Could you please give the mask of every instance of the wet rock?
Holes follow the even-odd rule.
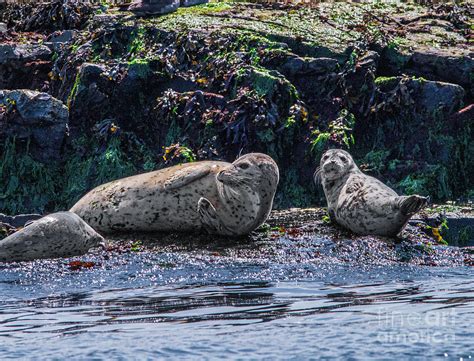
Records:
[[[43,216],[42,215],[36,214],[24,214],[20,215],[12,216],[5,215],[0,213],[0,223],[7,224],[15,228],[24,227],[26,223],[39,219]]]
[[[430,227],[429,229],[435,228],[440,229],[440,232],[444,240],[448,242],[450,246],[465,247],[470,247],[474,246],[474,214],[472,213],[472,209],[466,208],[467,212],[448,212],[436,213],[427,215],[414,217],[410,221],[411,224],[425,224]]]
[[[68,99],[69,107],[71,109],[70,122],[71,127],[81,127],[79,128],[89,127],[98,121],[102,119],[102,114],[108,109],[108,98],[104,91],[105,85],[107,78],[102,76],[106,70],[106,67],[102,65],[89,63],[83,63],[80,68],[75,82]]]
[[[50,61],[52,53],[48,47],[43,45],[29,44],[2,44],[0,47],[0,89],[25,88],[30,88],[39,87],[48,79],[47,75],[50,70],[51,65]]]
[[[208,3],[210,1],[208,0],[180,0],[180,6],[183,7],[195,6],[195,5]]]
[[[68,109],[62,102],[45,93],[27,90],[4,90],[0,92],[0,102],[1,106],[0,119],[0,141],[2,142],[8,139],[22,140],[29,143],[29,150],[34,159],[44,162],[59,160],[61,156],[61,150],[68,128]]]
[[[92,21],[95,27],[101,27],[112,26],[117,23],[120,19],[122,19],[127,15],[121,14],[112,14],[104,13],[102,14],[97,14],[93,16]]]
[[[439,115],[450,115],[459,109],[465,95],[464,89],[460,85],[434,81],[429,81],[422,78],[411,78],[396,77],[392,78],[379,78],[376,82],[381,92],[388,93],[393,91],[402,84],[407,88],[407,94],[412,100],[412,105],[420,114],[432,116],[435,112]]]
[[[376,76],[378,66],[380,57],[378,53],[374,51],[368,51],[358,59],[354,67],[350,67],[344,70],[340,81],[344,83],[343,91],[346,98],[350,99],[349,104],[351,105],[355,103],[354,107],[350,106],[350,108],[356,112],[363,113],[365,109],[363,105],[367,102],[367,98],[372,97],[374,92],[374,80]]]
[[[73,40],[77,33],[77,31],[73,30],[66,30],[62,31],[56,32],[49,36],[48,41],[54,43],[67,43]]]
[[[144,16],[161,15],[176,11],[180,5],[180,0],[150,0],[146,1],[138,0],[134,0],[130,5],[127,10],[133,12],[137,16]]]
[[[59,30],[82,28],[91,16],[98,10],[98,6],[88,3],[83,2],[66,0],[56,0],[50,2],[44,3],[40,6],[34,3],[18,4],[12,4],[7,6],[2,13],[2,18],[9,26],[13,27],[15,31],[48,32]]]
[[[24,63],[36,60],[48,60],[51,55],[51,51],[47,47],[43,45],[29,44],[2,44],[0,47],[0,65],[14,64],[16,62],[20,62]]]
[[[337,60],[329,58],[303,58],[296,56],[293,57],[289,57],[284,63],[279,66],[279,70],[285,75],[291,77],[307,75],[321,75],[336,71],[338,64]]]
[[[73,41],[74,37],[77,35],[77,31],[73,30],[67,30],[63,31],[59,31],[55,32],[48,37],[46,43],[45,41],[44,45],[49,47],[52,50],[57,52],[61,51],[61,48],[67,44]]]
[[[466,88],[466,89],[472,98],[474,95],[474,80],[472,76],[474,72],[474,54],[472,51],[469,53],[465,53],[458,56],[448,53],[416,53],[411,57],[410,66],[407,70],[408,73],[416,74],[420,76],[428,77],[433,74],[431,78],[458,84]]]
[[[412,82],[408,85],[410,89],[419,101],[420,102],[416,104],[422,113],[432,114],[435,112],[441,111],[447,114],[451,114],[458,109],[461,105],[465,94],[464,90],[460,85],[440,82],[428,81],[422,81],[412,80]]]

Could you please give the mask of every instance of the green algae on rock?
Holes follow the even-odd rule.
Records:
[[[277,207],[306,206],[323,202],[322,191],[314,187],[311,178],[321,152],[328,147],[348,147],[362,168],[388,182],[400,191],[420,191],[436,200],[468,198],[474,188],[472,162],[472,127],[468,120],[471,113],[473,70],[466,34],[468,4],[455,7],[443,5],[435,15],[431,7],[392,2],[372,4],[322,3],[314,7],[236,3],[212,3],[181,9],[165,16],[137,19],[109,7],[89,6],[78,19],[76,7],[68,14],[56,2],[52,5],[39,5],[32,16],[19,4],[0,12],[10,29],[3,35],[13,49],[19,44],[43,51],[29,60],[36,70],[24,87],[45,90],[69,106],[69,134],[60,152],[62,160],[59,164],[39,163],[51,176],[50,192],[40,191],[46,199],[34,205],[26,201],[24,210],[53,210],[69,205],[97,182],[192,160],[217,159],[233,160],[242,152],[258,151],[270,154],[279,164],[283,177],[276,198]],[[41,24],[35,21],[52,8],[63,16],[57,22]],[[75,29],[74,36],[66,34],[58,48],[50,42],[53,30],[60,31],[53,37],[60,37],[64,29]],[[22,201],[8,193],[2,210],[12,212],[14,203]],[[6,69],[17,60],[10,58],[0,65],[1,79],[6,79]],[[12,143],[1,142],[3,154]],[[428,37],[421,27],[435,29]],[[7,80],[2,87],[11,88],[15,85]],[[37,155],[30,145],[29,153],[36,159]]]

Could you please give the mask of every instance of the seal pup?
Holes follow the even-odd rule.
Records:
[[[18,231],[0,241],[0,262],[30,261],[37,259],[70,257],[85,254],[91,248],[99,245],[104,239],[79,217],[75,214],[70,212],[58,212],[44,217],[34,221]]]
[[[216,161],[204,161],[179,165],[114,181],[97,187],[80,199],[71,209],[95,229],[102,232],[127,231],[165,231],[198,232],[203,229],[212,234],[235,236],[246,235],[264,223],[270,213],[279,178],[279,170],[273,159],[265,154],[257,153],[248,153],[232,163]]]
[[[375,235],[393,237],[398,235],[402,230],[412,215],[428,204],[428,198],[417,195],[407,196],[398,196],[396,192],[378,180],[363,173],[357,166],[349,153],[339,149],[331,149],[323,154],[319,166],[314,174],[315,183],[321,181],[328,204],[328,210],[331,219],[346,228],[357,234],[364,235]]]

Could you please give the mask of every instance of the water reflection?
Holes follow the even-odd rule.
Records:
[[[289,317],[305,317],[314,315],[346,312],[370,315],[376,315],[384,306],[403,312],[407,307],[425,312],[452,307],[471,306],[474,299],[473,282],[449,284],[447,289],[421,287],[423,285],[410,282],[402,284],[381,283],[349,285],[320,284],[315,289],[313,284],[255,282],[179,287],[153,287],[138,289],[129,288],[51,296],[15,302],[9,301],[0,301],[0,336],[14,336],[31,333],[56,333],[65,334],[85,332],[99,326],[128,324],[155,323],[189,323],[214,322],[225,323],[227,326],[266,322]]]

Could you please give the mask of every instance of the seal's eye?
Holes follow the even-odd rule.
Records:
[[[247,163],[242,163],[238,165],[239,168],[244,169],[248,169],[250,165]]]
[[[347,158],[343,156],[339,158],[343,161],[341,162],[346,162],[347,160]]]
[[[328,155],[326,155],[322,157],[323,162],[324,161],[328,159]]]

